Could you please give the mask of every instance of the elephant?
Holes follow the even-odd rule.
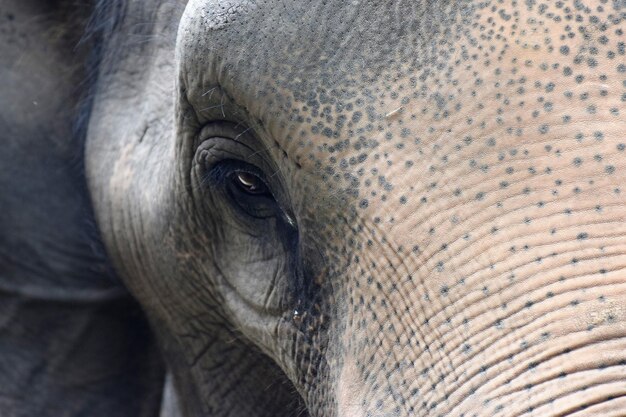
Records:
[[[151,416],[220,417],[310,416],[317,417],[625,416],[626,410],[626,106],[626,3],[620,0],[336,0],[99,0],[82,4],[67,0],[6,0],[0,11],[2,95],[0,262],[1,271],[0,410],[6,416]]]

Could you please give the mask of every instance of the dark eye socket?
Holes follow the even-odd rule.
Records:
[[[265,219],[278,216],[281,212],[279,205],[278,205],[263,173],[258,167],[238,160],[224,160],[211,168],[210,176],[215,184],[221,185],[227,198],[234,207],[236,209],[247,216],[258,219]]]

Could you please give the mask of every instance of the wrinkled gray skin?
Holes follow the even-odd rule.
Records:
[[[440,416],[624,416],[626,402],[626,7],[622,1],[314,1],[130,1],[103,8],[102,52],[86,136],[85,162],[87,181],[97,225],[114,269],[146,314],[173,379],[183,416],[435,417]],[[154,405],[153,384],[161,381],[159,364],[147,368],[152,345],[147,337],[126,347],[141,352],[121,383],[139,387],[128,404]],[[102,294],[102,279],[88,277],[83,281],[36,280],[42,291],[56,284],[67,300],[84,289]],[[78,189],[63,199],[54,192],[45,204],[59,203],[58,217],[85,203]],[[17,170],[41,169],[52,190],[64,184],[46,164],[15,162]],[[240,185],[241,179],[266,186],[266,195],[248,195]],[[106,364],[122,353],[108,356],[86,346],[84,351]],[[28,95],[16,115],[31,114],[30,98],[43,90],[39,88]],[[31,210],[42,207],[41,195],[28,194]],[[33,117],[37,133],[46,130],[45,118]],[[89,317],[93,302],[72,317]],[[70,91],[76,80],[61,70]],[[122,330],[141,322],[130,320],[119,323]],[[62,98],[56,108],[66,109],[69,98]],[[9,329],[23,316],[14,314]],[[61,167],[72,165],[60,156]]]
[[[84,30],[84,21],[91,11],[87,6],[80,7],[73,1],[25,0],[3,0],[0,4],[0,203],[0,415],[5,417],[62,416],[153,416],[160,407],[163,368],[161,359],[141,310],[121,284],[116,281],[99,242],[82,170],[82,137],[74,129],[80,97],[85,86],[84,61],[89,55],[76,46]]]

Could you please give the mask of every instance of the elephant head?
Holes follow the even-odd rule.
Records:
[[[621,1],[372,1],[200,0],[157,2],[102,2],[103,44],[86,148],[87,173],[97,221],[115,268],[146,313],[162,347],[185,416],[311,416],[315,417],[496,416],[618,416],[626,409],[626,6]]]

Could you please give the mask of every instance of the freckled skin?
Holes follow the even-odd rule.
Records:
[[[108,40],[90,122],[86,155],[88,178],[99,227],[120,276],[147,313],[173,373],[183,415],[192,416],[455,416],[619,416],[626,407],[626,293],[625,198],[626,8],[620,1],[403,1],[393,2],[194,1],[146,5],[137,0],[128,2],[126,16]],[[254,219],[235,209],[210,172],[222,159],[244,160],[262,172],[280,210],[264,219]]]
[[[395,8],[374,3],[191,2],[184,7],[169,4],[159,8],[153,31],[161,34],[152,50],[132,42],[114,56],[114,70],[104,76],[91,121],[87,160],[98,216],[110,252],[128,286],[144,306],[166,349],[185,415],[292,415],[305,408],[311,416],[618,415],[624,409],[626,329],[623,232],[624,183],[624,8],[613,2],[482,2],[398,2]],[[252,222],[242,219],[202,175],[220,154],[220,146],[263,169],[284,211],[295,219],[296,231],[286,232],[280,219]],[[146,70],[126,76],[135,65],[133,50],[141,49],[147,57]],[[122,28],[133,28],[133,13]]]

